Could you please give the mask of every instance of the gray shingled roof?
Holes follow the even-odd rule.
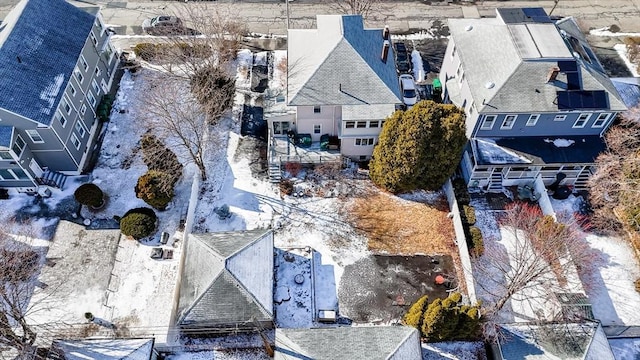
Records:
[[[0,146],[4,147],[9,148],[11,143],[12,135],[14,127],[10,126],[0,126]]]
[[[66,360],[84,360],[88,359],[101,360],[150,360],[154,342],[154,339],[93,339],[91,340],[54,340],[52,347],[52,351],[57,355]]]
[[[609,110],[621,111],[626,109],[610,79],[605,75],[597,62],[592,64],[574,58],[570,49],[566,48],[560,52],[559,46],[568,46],[559,33],[554,24],[528,24],[530,32],[521,31],[522,24],[504,24],[497,18],[484,18],[480,19],[449,19],[449,27],[459,55],[467,82],[476,105],[480,113],[535,113],[559,111],[556,91],[564,91],[561,85],[547,83],[547,77],[550,70],[560,59],[556,56],[544,56],[547,53],[566,53],[566,61],[578,61],[582,90],[604,90],[608,93]],[[571,20],[566,20],[557,26],[562,28],[571,35],[575,24]],[[538,51],[538,47],[544,44],[547,35],[554,46],[548,44]],[[562,73],[558,77],[559,82],[567,82]],[[456,75],[448,73],[449,77]],[[583,46],[589,47],[585,42]]]
[[[288,90],[289,105],[295,106],[306,105],[348,105],[391,104],[400,103],[400,92],[392,49],[390,47],[387,62],[382,62],[381,57],[383,42],[382,29],[364,29],[362,17],[358,15],[320,15],[318,19],[318,30],[289,30],[289,65],[291,69]]]
[[[0,84],[0,107],[46,125],[50,124],[54,111],[61,98],[96,17],[62,0],[22,0],[6,18],[6,27],[0,29],[0,76],[3,80]],[[24,9],[19,13],[24,1]]]
[[[632,108],[640,104],[640,79],[636,78],[615,78],[617,79],[612,79],[612,81],[623,101],[628,108]]]
[[[416,328],[402,326],[373,326],[369,327],[345,327],[302,329],[276,329],[276,358],[328,360],[338,359],[365,360],[387,359],[394,354],[402,344],[408,341],[415,342],[415,347],[419,349],[419,339]]]
[[[236,324],[248,323],[254,319],[258,321],[268,321],[272,319],[271,309],[265,309],[251,291],[227,269],[227,260],[264,236],[270,230],[253,230],[249,231],[196,234],[190,234],[186,249],[184,266],[182,270],[178,303],[177,308],[177,324],[181,326],[224,326]],[[257,271],[264,271],[254,264],[245,264],[248,268]],[[262,255],[273,257],[270,253]],[[263,284],[268,287],[272,284]]]

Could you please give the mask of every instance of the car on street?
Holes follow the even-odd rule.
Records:
[[[185,28],[180,18],[175,16],[161,15],[162,16],[157,16],[150,19],[147,19],[143,22],[142,27],[145,32],[150,35],[187,35],[189,32],[187,28]]]
[[[403,102],[408,108],[416,104],[418,98],[415,83],[413,76],[407,74],[399,75],[399,81],[402,94]]]
[[[406,47],[403,42],[394,42],[394,48],[395,58],[397,70],[400,74],[409,73],[411,70],[411,61]]]

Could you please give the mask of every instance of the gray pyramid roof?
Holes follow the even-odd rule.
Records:
[[[276,352],[275,359],[302,359],[329,360],[338,359],[369,360],[399,358],[406,360],[421,359],[419,336],[416,329],[403,326],[372,326],[368,327],[341,327],[306,329],[276,329]],[[403,352],[402,357],[397,357],[400,348]],[[412,351],[406,352],[405,344]]]
[[[306,105],[348,105],[393,104],[400,103],[400,92],[392,48],[390,48],[386,63],[381,60],[382,47],[384,42],[381,29],[364,29],[362,17],[358,15],[317,15],[318,29],[290,29],[288,37],[288,58],[289,68],[288,95],[289,105],[295,106]]]
[[[3,80],[0,84],[0,107],[45,125],[49,125],[56,107],[57,107],[93,25],[96,16],[78,8],[63,0],[22,0],[9,14],[0,28],[0,76]]]
[[[84,360],[88,359],[101,360],[150,360],[154,343],[154,339],[94,339],[92,340],[55,340],[52,345],[53,356],[49,356],[54,359],[77,360]]]
[[[561,20],[557,25],[551,22],[539,23],[505,23],[499,18],[484,18],[480,19],[449,19],[449,27],[464,71],[464,75],[476,105],[481,113],[529,113],[556,112],[563,109],[558,107],[558,92],[567,90],[560,85],[546,82],[551,67],[558,66],[559,61],[576,62],[581,90],[590,91],[605,91],[608,101],[602,110],[622,111],[626,109],[617,91],[597,60],[588,63],[580,56],[576,56],[568,38],[574,37],[584,51],[596,58],[589,46],[572,19]],[[558,77],[559,83],[567,83],[567,77],[562,71]]]
[[[273,254],[273,238],[270,230],[252,230],[245,231],[198,234],[189,234],[181,277],[179,296],[177,307],[177,325],[185,327],[224,326],[247,323],[253,320],[269,322],[272,318],[272,304]],[[252,256],[251,261],[246,261],[245,252]]]

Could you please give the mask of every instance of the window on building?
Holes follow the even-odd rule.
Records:
[[[526,126],[535,126],[540,117],[540,114],[532,114],[527,121]]]
[[[4,180],[15,180],[15,178],[13,174],[7,169],[0,169],[0,177]]]
[[[319,124],[315,124],[313,130],[314,134],[320,134],[321,132],[321,125]]]
[[[108,93],[109,88],[108,90],[107,84],[104,79],[101,79],[101,87],[103,91],[105,94]]]
[[[75,86],[74,88],[71,84],[70,86],[70,92],[72,96],[75,96],[76,92]]]
[[[16,138],[16,139],[12,148],[13,152],[15,153],[17,157],[20,157],[24,149],[26,144],[19,134]]]
[[[497,115],[486,115],[481,126],[481,129],[484,130],[490,130],[493,128]]]
[[[369,127],[372,128],[378,128],[379,126],[379,121],[370,121],[369,123]]]
[[[586,123],[587,123],[589,118],[590,118],[591,114],[585,113],[581,113],[575,122],[573,126],[573,128],[581,128],[585,127]]]
[[[92,85],[94,92],[95,90],[96,95],[99,95],[100,93],[100,88],[98,84],[95,79],[93,80],[92,81]]]
[[[80,63],[85,72],[86,71],[87,71],[89,66],[83,55],[81,55],[80,58]]]
[[[314,106],[314,113],[321,113],[321,106]]]
[[[80,141],[75,134],[72,134],[71,138],[71,142],[77,150],[78,148],[79,150],[81,143]]]
[[[87,99],[88,97],[89,101],[93,107],[95,107],[97,102],[95,96],[90,92],[87,93]]]
[[[66,123],[67,122],[65,117],[61,114],[59,113],[61,112],[56,112],[56,114],[54,118],[58,120],[62,126],[63,127],[65,127]]]
[[[44,143],[44,141],[40,134],[39,134],[37,130],[33,129],[28,129],[30,130],[26,130],[27,135],[30,137],[33,143]]]
[[[355,141],[355,145],[358,146],[372,146],[374,143],[374,138],[356,138]]]
[[[13,168],[15,169],[10,169],[11,173],[12,171],[13,173],[17,179],[29,179],[28,175],[21,169],[19,168]]]
[[[90,32],[90,37],[92,42],[95,47],[97,47],[98,43],[98,41],[96,37],[93,33],[94,32]]]
[[[501,129],[512,129],[513,126],[517,117],[516,115],[506,115],[501,126]]]
[[[86,108],[86,104],[84,104],[81,106],[80,113],[83,115],[85,115],[87,107]]]
[[[74,69],[74,73],[79,83],[82,83],[83,79],[83,76],[80,70],[77,67]]]
[[[366,128],[367,126],[367,122],[365,121],[360,121],[356,122],[356,127],[359,128]]]
[[[96,77],[99,77],[101,75],[101,71],[99,67],[100,66],[97,66],[94,71],[94,75],[95,73]]]
[[[9,151],[0,151],[0,159],[3,160],[13,160],[13,158],[10,153]]]
[[[464,80],[465,78],[465,75],[463,71],[459,78],[461,85]]]
[[[600,113],[594,122],[592,126],[594,128],[600,128],[604,126],[611,115],[611,113]]]
[[[79,136],[82,138],[85,136],[86,132],[85,128],[84,127],[81,122],[82,121],[77,121],[75,125],[75,129]]]
[[[453,45],[451,56],[453,58],[455,57],[456,53],[456,47],[457,46]]]
[[[345,128],[355,128],[355,121],[346,121],[345,124]]]
[[[68,114],[70,114],[72,109],[70,105],[66,100],[67,99],[63,99],[62,102],[62,109]]]
[[[555,115],[554,120],[555,121],[563,121],[565,120],[567,116],[565,115]]]

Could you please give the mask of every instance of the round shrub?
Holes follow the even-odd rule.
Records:
[[[104,195],[101,189],[96,185],[92,183],[84,184],[77,188],[74,194],[75,199],[81,204],[97,208],[101,207],[104,203]]]
[[[120,229],[123,234],[134,238],[135,239],[141,239],[155,233],[157,217],[152,209],[146,208],[137,208],[128,211],[120,220]]]
[[[640,278],[639,278],[635,280],[634,284],[635,286],[635,290],[640,293]]]
[[[154,208],[160,210],[164,210],[168,204],[172,199],[174,195],[173,190],[173,176],[169,174],[160,171],[150,170],[139,178],[135,188],[136,196],[141,199]]]

